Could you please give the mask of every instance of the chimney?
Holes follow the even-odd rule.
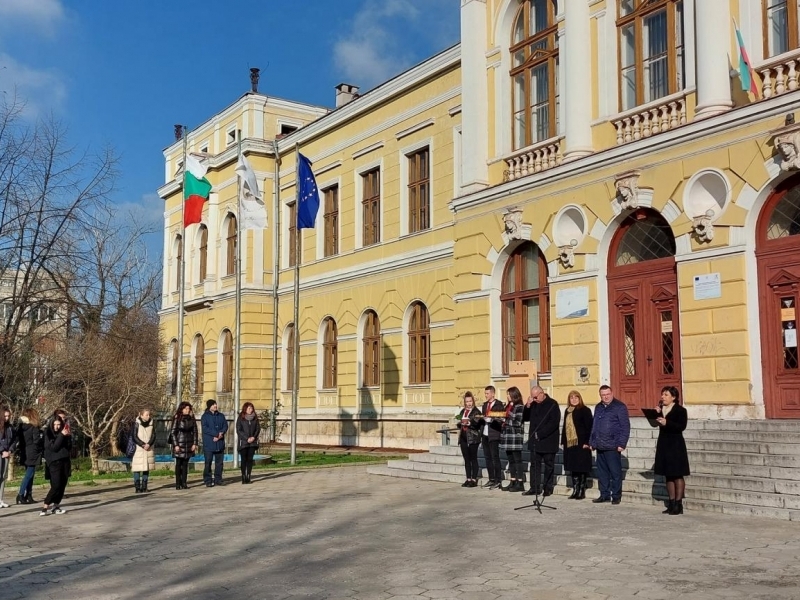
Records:
[[[175,141],[179,141],[182,139],[183,135],[183,129],[184,129],[183,125],[179,124],[175,124],[174,127],[174,131]]]
[[[347,104],[353,100],[359,97],[358,93],[359,87],[350,84],[342,83],[336,86],[336,109]]]
[[[250,74],[251,88],[253,93],[258,93],[258,87],[260,72],[260,68],[250,68]]]

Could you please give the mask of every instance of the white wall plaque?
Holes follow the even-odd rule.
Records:
[[[710,273],[712,274],[700,275],[695,276],[693,280],[693,291],[695,300],[701,300],[719,298],[721,297],[721,280],[720,273]]]
[[[556,319],[582,318],[588,315],[589,295],[589,291],[588,287],[583,286],[558,290],[556,294]]]

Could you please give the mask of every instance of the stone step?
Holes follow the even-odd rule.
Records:
[[[789,468],[800,468],[800,455],[776,455],[746,452],[701,450],[689,451],[690,464],[699,463],[716,463],[742,465]]]
[[[771,444],[777,443],[782,444],[796,445],[800,448],[800,433],[788,432],[745,431],[718,430],[713,429],[709,430],[686,430],[683,437],[687,440],[703,440],[714,441],[753,442]]]

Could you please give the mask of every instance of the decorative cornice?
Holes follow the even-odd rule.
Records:
[[[431,126],[435,124],[435,118],[432,117],[417,124],[399,132],[395,134],[395,138],[399,140],[412,134]]]
[[[383,141],[379,141],[374,143],[355,152],[351,155],[353,159],[356,159],[367,154],[384,147],[385,143]]]

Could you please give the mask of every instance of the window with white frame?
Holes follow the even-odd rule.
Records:
[[[408,203],[409,233],[422,231],[430,228],[430,154],[429,147],[425,147],[406,156],[408,163]]]
[[[220,392],[228,393],[233,391],[234,355],[233,344],[233,337],[230,330],[226,329],[222,333],[220,340],[221,376],[220,388]]]
[[[323,389],[329,390],[337,388],[338,362],[338,333],[336,323],[332,317],[327,317],[323,323]]]
[[[765,59],[799,48],[800,44],[798,33],[798,2],[794,0],[762,0],[762,21]]]

